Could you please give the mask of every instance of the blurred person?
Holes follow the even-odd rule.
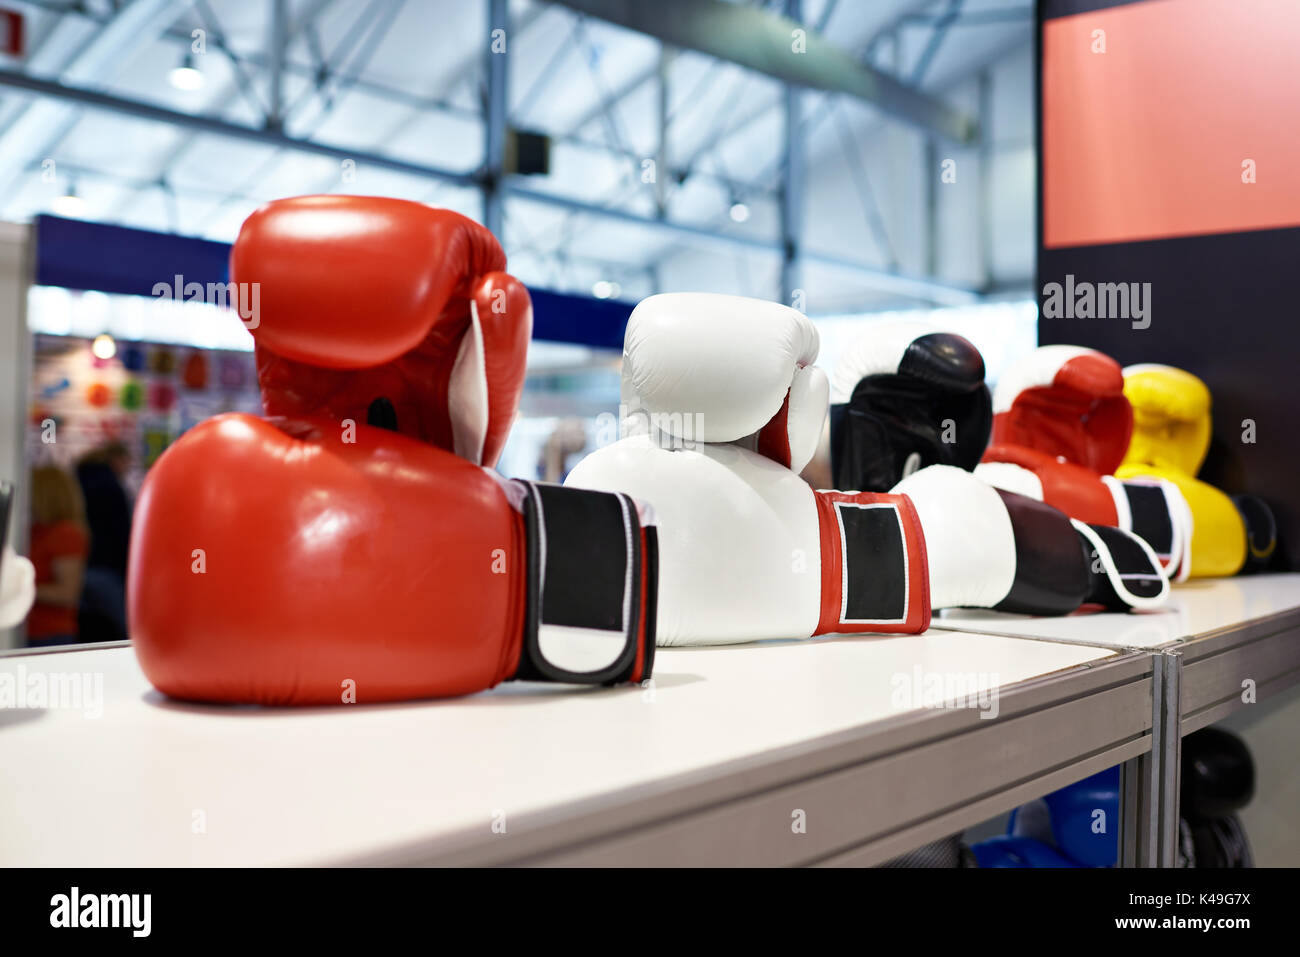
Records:
[[[30,557],[36,571],[36,600],[27,619],[28,644],[35,647],[72,643],[78,640],[78,615],[89,548],[89,535],[84,516],[84,502],[77,482],[70,473],[56,466],[45,466],[33,469],[31,486],[32,514]]]
[[[125,484],[131,461],[127,445],[114,439],[86,453],[77,464],[76,473],[84,499],[86,520],[90,535],[90,547],[79,614],[79,630],[81,642],[116,641],[126,639],[125,581],[131,520],[131,505]]]

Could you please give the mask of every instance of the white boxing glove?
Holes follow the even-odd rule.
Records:
[[[631,315],[625,335],[621,392],[626,435],[650,434],[660,446],[681,448],[684,442],[741,443],[798,473],[814,455],[828,408],[829,384],[823,371],[812,365],[818,355],[819,335],[808,317],[780,303],[727,295],[700,293],[676,293],[651,296],[638,304]]]
[[[24,620],[34,603],[36,595],[35,568],[28,559],[15,553],[12,548],[6,547],[0,555],[0,630],[16,626]]]
[[[822,633],[919,632],[928,627],[930,606],[924,542],[914,506],[903,496],[869,493],[816,492],[794,472],[753,451],[734,444],[700,444],[688,449],[666,449],[648,435],[637,435],[593,452],[575,467],[564,484],[597,490],[623,491],[650,503],[657,518],[659,556],[657,643],[663,645],[727,643],[769,638],[800,638]]]

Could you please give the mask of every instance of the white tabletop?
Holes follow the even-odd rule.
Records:
[[[478,827],[489,833],[494,819],[560,808],[574,801],[597,798],[898,716],[906,711],[903,692],[930,675],[981,675],[1002,687],[1113,656],[1105,649],[935,629],[923,636],[821,639],[708,648],[659,650],[653,688],[588,689],[517,683],[458,700],[322,709],[236,709],[182,705],[160,697],[146,682],[129,647],[0,658],[0,675],[22,676],[28,685],[81,672],[102,676],[102,714],[98,718],[70,708],[0,708],[0,763],[7,781],[0,793],[0,865],[244,865],[336,863]]]
[[[1300,574],[1290,573],[1215,579],[1196,579],[1173,586],[1170,602],[1158,611],[1119,613],[1084,613],[1055,618],[1022,616],[982,610],[950,609],[933,619],[936,627],[1068,641],[1113,648],[1152,648],[1197,637],[1222,628],[1300,607]]]

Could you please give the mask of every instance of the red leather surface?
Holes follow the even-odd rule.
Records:
[[[1112,493],[1095,472],[1074,463],[1060,461],[1052,456],[1037,450],[1021,446],[994,444],[986,450],[983,461],[1011,463],[1034,472],[1042,484],[1043,500],[1073,518],[1092,524],[1117,526],[1119,522]]]
[[[490,473],[442,450],[381,429],[359,425],[350,443],[337,423],[324,419],[272,422],[238,413],[219,416],[193,427],[165,453],[147,476],[139,497],[130,551],[129,618],[138,658],[149,680],[165,694],[191,700],[275,704],[339,704],[351,680],[357,703],[469,693],[494,685],[515,672],[524,612],[525,539],[522,520]]]
[[[1016,445],[1040,451],[1054,457],[1061,456],[1100,475],[1112,475],[1122,461],[1132,435],[1133,417],[1131,405],[1123,393],[1123,377],[1121,367],[1107,356],[1098,353],[1074,357],[1062,364],[1050,386],[1025,389],[1015,399],[1010,410],[995,415],[991,439],[992,445]]]
[[[489,412],[483,464],[495,464],[522,390],[527,343],[531,332],[531,304],[525,287],[503,272],[506,257],[489,231],[456,213],[398,199],[328,195],[278,200],[260,208],[245,222],[231,252],[231,281],[259,285],[258,315],[248,323],[256,341],[258,373],[266,415],[315,415],[364,423],[371,401],[386,397],[396,410],[398,431],[449,450],[453,449],[447,390],[452,368],[470,323],[471,300],[476,301],[483,331]]]

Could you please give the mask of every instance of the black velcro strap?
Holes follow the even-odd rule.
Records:
[[[635,505],[626,495],[521,481],[526,491],[524,510],[528,552],[527,599],[522,652],[515,679],[602,684],[629,680],[636,669],[639,635],[648,634],[641,676],[648,677],[653,633],[641,630],[643,561],[655,559],[643,553],[641,528]],[[646,594],[646,608],[653,608],[654,593]]]
[[[1075,521],[1074,526],[1079,535],[1085,558],[1092,575],[1092,588],[1087,600],[1114,610],[1125,610],[1136,607],[1152,607],[1162,602],[1168,595],[1168,579],[1162,574],[1159,564],[1134,535],[1110,526],[1090,525]]]
[[[844,592],[842,598],[841,624],[901,623],[907,617],[907,552],[897,506],[885,503],[865,505],[835,502],[842,538]]]
[[[1122,487],[1128,500],[1132,531],[1148,543],[1161,561],[1169,561],[1175,549],[1174,530],[1168,502],[1162,487],[1156,484],[1139,484],[1132,482],[1123,482]]]

